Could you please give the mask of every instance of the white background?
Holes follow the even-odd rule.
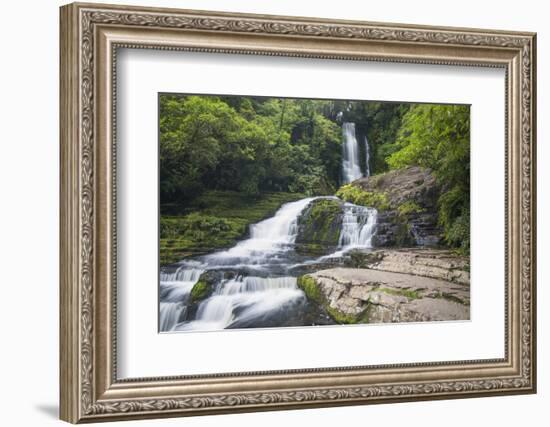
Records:
[[[118,56],[117,128],[118,164],[118,259],[117,263],[119,330],[119,378],[167,376],[207,373],[297,369],[303,368],[503,358],[504,354],[504,130],[504,69],[318,60],[299,58],[215,55],[199,53],[123,49]],[[158,92],[182,92],[266,95],[429,102],[451,102],[471,105],[472,213],[471,321],[411,324],[361,325],[342,327],[249,329],[229,331],[157,334],[158,220],[158,118]],[[486,164],[492,164],[492,173],[487,173]]]
[[[33,426],[56,425],[58,393],[58,196],[58,8],[60,1],[10,2],[3,6],[2,43],[1,91],[0,186],[2,204],[0,227],[1,263],[0,274],[0,311],[2,330],[2,350],[0,357],[2,424]],[[548,235],[549,199],[546,190],[550,173],[543,165],[550,160],[550,154],[544,141],[549,138],[547,121],[539,120],[538,134],[539,170],[538,176],[539,206],[538,242],[539,246],[539,394],[535,395],[310,410],[260,413],[186,419],[130,422],[123,425],[173,425],[204,426],[230,425],[249,426],[301,425],[332,426],[338,423],[367,423],[392,426],[405,422],[410,426],[472,426],[487,423],[502,426],[523,425],[538,426],[547,424],[550,379],[546,366],[550,353],[550,340],[545,335],[549,317],[547,306],[550,296],[547,287],[550,271],[545,260],[550,254],[549,244],[542,237]],[[327,1],[280,0],[268,2],[230,0],[148,1],[134,0],[135,4],[351,19],[538,31],[538,63],[538,117],[549,117],[550,109],[546,76],[550,74],[548,14],[541,1],[464,1],[452,3],[417,1],[358,2],[353,0]]]

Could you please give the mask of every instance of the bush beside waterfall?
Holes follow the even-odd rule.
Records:
[[[348,202],[362,206],[371,207],[375,208],[380,211],[388,210],[390,206],[388,198],[385,193],[381,192],[366,191],[352,184],[346,184],[339,189],[336,193],[336,196],[347,202]]]

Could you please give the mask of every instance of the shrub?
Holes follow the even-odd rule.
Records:
[[[390,209],[390,205],[388,197],[385,193],[375,192],[370,192],[362,189],[351,184],[348,184],[343,186],[337,191],[336,196],[347,202],[362,206],[375,208],[381,211]]]

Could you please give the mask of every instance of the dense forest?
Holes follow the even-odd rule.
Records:
[[[195,96],[160,94],[160,168],[161,236],[167,246],[178,239],[181,250],[201,232],[213,227],[221,240],[226,233],[232,240],[232,226],[235,235],[242,233],[242,223],[237,227],[231,214],[238,204],[259,205],[263,202],[270,210],[278,203],[298,197],[335,194],[342,185],[342,122],[354,122],[358,141],[367,138],[370,149],[368,170],[372,176],[411,166],[430,168],[442,189],[437,201],[439,221],[446,245],[458,248],[465,253],[469,250],[469,211],[470,207],[469,106],[359,101],[293,99],[229,96]],[[192,216],[191,209],[205,209],[205,214]],[[227,218],[220,222],[221,215],[215,210],[226,210]],[[360,155],[364,170],[367,159],[363,150]],[[212,199],[223,200],[216,207]],[[229,201],[228,194],[233,194],[237,199]],[[182,236],[186,234],[191,236],[186,240]]]

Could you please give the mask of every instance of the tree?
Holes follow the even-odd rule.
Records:
[[[425,104],[413,106],[404,116],[396,143],[397,150],[387,158],[387,162],[392,169],[412,165],[416,165],[429,168],[433,170],[444,191],[439,199],[439,221],[444,228],[446,241],[451,245],[459,246],[465,251],[469,250],[470,183],[470,110],[468,106],[460,105],[440,105]]]

